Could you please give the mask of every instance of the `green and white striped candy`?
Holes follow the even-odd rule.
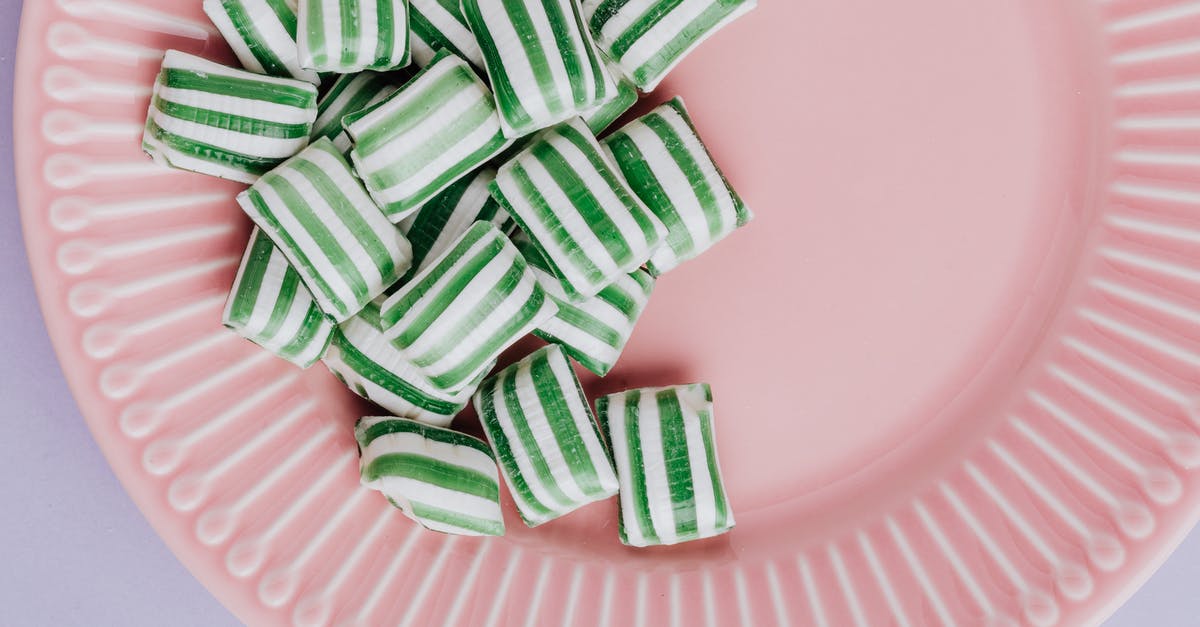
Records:
[[[409,0],[410,10],[411,48],[414,62],[423,67],[429,65],[439,50],[446,50],[469,62],[482,71],[485,66],[482,53],[464,18],[459,0]]]
[[[452,247],[385,301],[381,312],[387,337],[438,386],[447,389],[459,389],[487,370],[500,353],[554,314],[558,308],[546,295],[515,246],[492,223],[476,222]]]
[[[403,87],[375,107],[347,116],[343,124],[355,143],[351,155],[357,170],[375,200],[393,222],[398,222],[456,181],[482,165],[510,144],[501,132],[499,119],[489,90],[464,61],[442,50],[434,61]]]
[[[499,536],[504,534],[504,525],[499,500],[499,482],[496,464],[486,443],[468,435],[402,418],[384,417],[363,417],[355,426],[355,435],[360,451],[360,477],[364,487],[379,491],[407,516],[426,528],[443,533],[480,536]]]
[[[685,56],[720,29],[756,6],[758,0],[582,0],[582,9],[599,48],[644,92],[652,91],[659,83]]]
[[[478,379],[457,391],[448,391],[438,388],[414,365],[406,359],[384,336],[379,315],[379,305],[377,299],[366,306],[363,310],[340,325],[333,333],[333,338],[323,361],[330,371],[354,392],[392,413],[439,426],[447,426],[468,403],[478,384]]]
[[[469,176],[458,181],[399,223],[399,227],[409,240],[413,250],[413,265],[407,276],[413,275],[427,267],[449,249],[453,243],[477,221],[493,222],[502,232],[508,232],[513,226],[511,218],[490,195],[488,186],[495,177],[495,169],[484,168]]]
[[[532,527],[566,514],[586,504],[607,498],[617,493],[617,480],[586,399],[568,360],[559,347],[548,345],[484,381],[473,402],[523,520]]]
[[[668,228],[667,244],[654,253],[647,265],[651,272],[659,275],[698,255],[752,219],[753,215],[725,179],[700,139],[680,98],[675,98],[620,129],[605,139],[603,145],[624,175],[631,188]]]
[[[350,137],[345,131],[341,121],[345,116],[370,107],[384,100],[398,89],[404,78],[402,73],[388,74],[369,72],[363,72],[356,74],[340,75],[322,96],[318,103],[318,111],[311,136],[312,140],[327,138],[331,140],[336,148],[344,154],[348,153],[352,144]]]
[[[226,67],[196,56],[169,49],[154,85],[143,138],[143,150],[157,162],[167,166],[251,184],[263,174],[306,147],[316,114],[317,89],[308,82],[266,76]]]
[[[239,204],[255,223],[267,233],[298,271],[322,310],[337,322],[342,322],[359,311],[405,273],[411,265],[411,248],[405,237],[375,206],[341,154],[328,139],[320,139],[298,155],[264,176],[250,188],[237,197]]]
[[[203,7],[205,12],[234,52],[243,67],[252,72],[274,76],[293,78],[320,85],[321,80],[316,72],[303,68],[300,63],[296,38],[297,34],[297,18],[294,0],[204,0]]]
[[[516,138],[580,115],[606,101],[615,85],[584,24],[575,0],[462,0],[462,12],[481,49],[500,112],[504,133],[509,137]]]
[[[608,435],[620,484],[620,515],[619,534],[622,542],[631,546],[667,545],[719,535],[731,529],[735,521],[722,481],[713,434],[712,392],[706,383],[681,386],[632,390],[597,399],[597,414]]]
[[[637,321],[648,303],[656,281],[646,270],[639,269],[628,275],[624,275],[592,297],[576,303],[566,298],[559,281],[550,271],[548,263],[524,233],[517,233],[511,239],[526,259],[541,284],[558,305],[558,312],[534,330],[534,334],[546,341],[561,345],[565,353],[598,376],[605,376],[612,370],[630,337]]]
[[[321,72],[353,73],[365,70],[389,70],[407,66],[410,62],[408,15],[408,0],[299,0],[298,16],[299,24],[297,40],[300,62],[303,67]]]
[[[581,116],[593,134],[598,135],[608,128],[637,103],[639,96],[636,86],[626,78],[622,77],[615,82],[615,89],[605,101],[591,109],[581,114]]]
[[[602,151],[592,134],[580,119],[543,131],[532,144],[502,167],[491,187],[493,195],[535,243],[561,281],[565,292],[573,301],[588,298],[645,263],[667,234],[665,227],[633,193]]]
[[[252,233],[222,316],[223,324],[247,339],[302,368],[307,368],[321,357],[330,341],[333,325],[317,306],[296,272],[267,236],[256,227]]]

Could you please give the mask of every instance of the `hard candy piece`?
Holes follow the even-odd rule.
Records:
[[[477,221],[493,222],[505,234],[514,226],[511,218],[490,195],[488,186],[495,177],[495,170],[485,168],[456,182],[399,223],[399,227],[409,240],[413,249],[413,267],[409,269],[408,278],[424,269],[440,256],[464,233]]]
[[[274,76],[292,78],[316,84],[322,82],[316,72],[303,68],[300,63],[296,39],[297,33],[297,19],[295,3],[287,0],[204,0],[203,9],[233,51],[244,68],[252,72]]]

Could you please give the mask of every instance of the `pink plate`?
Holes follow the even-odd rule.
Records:
[[[660,98],[682,93],[726,172],[757,212],[757,221],[700,259],[664,277],[622,363],[606,381],[586,380],[592,394],[636,385],[708,380],[715,386],[721,456],[740,526],[728,536],[683,547],[633,551],[618,544],[611,500],[531,532],[509,511],[507,538],[482,542],[423,532],[357,484],[351,423],[365,409],[320,366],[302,373],[221,329],[217,318],[249,225],[230,198],[239,186],[158,168],[138,151],[151,79],[164,47],[229,58],[194,0],[40,0],[26,3],[17,80],[16,149],[25,232],[44,312],[72,388],[100,445],[137,504],[187,566],[242,619],[253,625],[736,625],[1095,624],[1131,593],[1197,520],[1200,509],[1200,257],[1200,9],[1185,0],[770,1],[701,48],[660,88]]]

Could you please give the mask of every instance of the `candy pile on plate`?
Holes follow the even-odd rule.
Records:
[[[571,360],[602,377],[613,368],[650,297],[656,278],[708,249],[752,217],[710,157],[678,97],[616,130],[607,129],[703,40],[756,5],[754,0],[397,0],[204,0],[204,8],[245,69],[232,68],[177,51],[167,51],[153,91],[142,147],[164,165],[250,184],[236,200],[255,224],[222,319],[233,331],[304,369],[319,360],[351,390],[394,415],[362,418],[356,426],[362,481],[429,530],[474,535],[504,534],[498,487],[502,476],[524,522],[534,527],[595,501],[620,494],[620,539],[631,546],[670,544],[721,534],[735,524],[715,457],[712,392],[706,384],[632,390],[597,399],[595,416],[576,376]],[[550,344],[490,376],[501,352],[531,333]],[[455,416],[473,401],[489,442],[447,428]]]

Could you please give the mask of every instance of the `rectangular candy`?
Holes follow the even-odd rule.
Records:
[[[351,155],[357,170],[374,199],[394,223],[400,221],[434,196],[502,151],[509,143],[500,130],[500,123],[490,91],[464,61],[442,50],[433,62],[402,88],[374,107],[345,117],[343,124],[355,143]]]
[[[301,67],[296,39],[297,35],[297,18],[294,0],[204,0],[203,9],[233,51],[244,68],[252,72],[280,77],[293,78],[320,85],[321,80],[316,72]]]
[[[471,32],[462,13],[459,0],[410,0],[410,19],[412,55],[415,63],[423,67],[429,65],[439,50],[445,50],[467,61],[480,70],[484,70],[485,64],[475,36]]]
[[[619,534],[622,542],[631,546],[667,545],[719,535],[731,529],[735,522],[722,482],[713,433],[712,392],[706,383],[690,385],[632,390],[597,399],[597,414],[608,435],[620,484],[620,515]]]
[[[337,322],[342,322],[359,311],[405,273],[411,264],[411,247],[401,232],[385,218],[355,177],[342,155],[328,139],[320,139],[301,153],[266,175],[237,198],[244,211],[268,234],[297,270],[323,311]]]
[[[484,381],[474,398],[474,404],[523,520],[532,527],[566,514],[586,504],[607,498],[617,493],[617,480],[586,399],[569,361],[560,348],[552,345],[539,350]]]
[[[505,234],[513,226],[511,218],[490,195],[488,186],[495,177],[495,170],[484,168],[455,183],[421,207],[418,211],[401,221],[398,226],[410,241],[413,251],[413,265],[406,276],[410,277],[428,266],[445,252],[464,233],[477,221],[492,222]]]
[[[752,214],[726,180],[699,137],[681,99],[675,98],[618,130],[604,140],[603,145],[622,172],[630,186],[667,228],[667,244],[656,251],[647,264],[651,272],[659,275],[698,255],[752,219]]]
[[[583,22],[577,3],[571,0],[462,0],[462,12],[481,49],[500,112],[505,136],[516,138],[580,115],[605,101],[615,86]]]
[[[348,74],[366,70],[389,70],[407,66],[410,62],[408,14],[408,0],[299,0],[298,15],[299,25],[297,43],[302,67],[322,72]]]
[[[378,299],[334,329],[332,340],[323,361],[330,371],[350,389],[362,397],[397,415],[440,426],[447,426],[470,401],[479,381],[475,380],[456,392],[444,390],[435,385],[413,364],[407,360],[383,334]]]
[[[488,368],[501,352],[555,313],[557,308],[540,286],[515,246],[492,223],[476,222],[452,247],[385,301],[381,310],[387,337],[415,364],[424,370],[434,384],[445,389],[459,389]]]
[[[307,146],[316,111],[317,90],[313,85],[303,81],[265,76],[223,66],[190,54],[168,50],[154,85],[143,138],[143,150],[157,162],[167,166],[251,184],[265,173]]]
[[[644,92],[652,91],[667,74],[694,49],[724,26],[757,6],[757,0],[582,0],[582,9],[599,48]]]
[[[355,436],[361,453],[360,472],[362,485],[380,492],[407,516],[426,528],[443,533],[478,536],[499,536],[504,534],[504,523],[499,501],[499,480],[496,464],[486,443],[468,435],[402,418],[384,417],[363,417],[355,426]]]
[[[601,150],[593,135],[580,119],[543,131],[526,149],[501,167],[491,187],[492,193],[544,255],[571,300],[582,300],[588,298],[645,263],[667,234],[665,227],[634,194]]]
[[[303,368],[307,368],[323,355],[330,340],[333,325],[317,306],[298,274],[267,236],[254,227],[222,316],[223,324],[254,343]]]
[[[371,72],[363,72],[356,74],[339,76],[322,96],[318,102],[318,111],[311,137],[314,141],[321,138],[329,138],[336,148],[344,154],[348,153],[352,144],[350,137],[345,131],[342,123],[343,117],[370,107],[382,101],[396,91],[406,78],[402,72],[387,74]]]

